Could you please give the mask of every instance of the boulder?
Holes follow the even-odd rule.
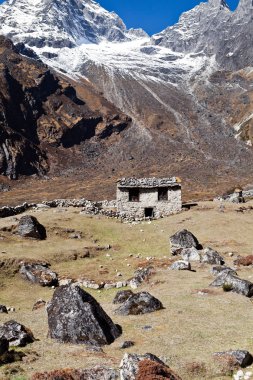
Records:
[[[139,366],[141,361],[146,360],[147,360],[163,365],[165,365],[159,358],[152,354],[148,353],[144,354],[145,355],[132,354],[126,353],[123,357],[123,358],[120,364],[120,379],[123,380],[136,380],[136,377],[139,371]]]
[[[18,225],[17,231],[20,236],[25,237],[33,238],[35,239],[42,240],[46,239],[46,230],[44,226],[40,224],[36,218],[32,216],[28,215],[22,217],[21,218]]]
[[[208,247],[203,250],[202,258],[202,262],[204,263],[211,264],[221,265],[225,264],[224,258],[216,251],[209,247]]]
[[[169,367],[164,364],[158,363],[154,361],[146,359],[139,362],[138,370],[136,378],[136,380],[161,380],[165,379],[174,380],[181,380],[181,378],[172,371]]]
[[[119,371],[109,368],[100,366],[96,366],[89,369],[65,369],[55,370],[51,372],[47,372],[35,373],[31,378],[31,380],[119,380]]]
[[[233,358],[231,359],[235,360],[235,364],[239,365],[240,367],[244,368],[251,365],[253,362],[253,357],[248,351],[244,350],[230,350],[228,351],[218,352],[214,353],[214,356],[229,358]]]
[[[52,271],[48,268],[48,264],[31,264],[23,263],[20,268],[20,273],[23,278],[32,282],[32,283],[36,283],[42,286],[57,286],[58,284],[58,277],[56,273]]]
[[[2,305],[0,305],[0,313],[4,313],[8,314],[8,310],[7,310],[6,306]]]
[[[182,259],[185,261],[195,261],[199,262],[201,261],[201,257],[199,251],[194,247],[190,247],[192,248],[186,248],[182,249],[181,254]]]
[[[33,343],[35,339],[31,330],[27,328],[23,325],[13,320],[7,322],[0,326],[0,338],[4,338],[8,340],[10,346],[18,346],[23,347],[30,343]]]
[[[191,270],[191,265],[188,261],[178,260],[180,261],[176,261],[171,265],[169,269],[174,270]]]
[[[156,311],[164,308],[161,302],[156,298],[147,292],[141,292],[135,294],[126,300],[119,308],[115,310],[115,313],[121,315],[135,315],[144,314]]]
[[[181,254],[182,250],[186,248],[191,248],[193,247],[197,249],[201,247],[196,237],[189,231],[185,229],[175,233],[175,234],[171,236],[169,240],[170,240],[171,250],[172,255],[176,255]]]
[[[120,326],[114,324],[110,318],[105,312],[97,301],[88,293],[83,290],[78,286],[71,284],[72,285],[61,286],[55,290],[52,300],[48,303],[47,307],[49,330],[49,336],[61,342],[67,342],[79,344],[84,344],[96,346],[111,344],[115,339],[121,335],[121,330]]]
[[[124,303],[127,299],[134,295],[134,293],[130,290],[121,290],[123,291],[118,291],[115,296],[113,302],[115,304],[120,304]]]
[[[236,276],[237,274],[235,270],[229,267],[225,266],[221,265],[223,266],[214,266],[211,270],[211,274],[215,276],[216,276],[223,272],[224,273],[228,273],[232,274]]]
[[[237,293],[248,297],[252,297],[253,295],[253,284],[249,281],[240,278],[230,273],[224,272],[224,271],[220,273],[210,285],[211,286],[217,287],[224,286],[226,285],[227,289]]]

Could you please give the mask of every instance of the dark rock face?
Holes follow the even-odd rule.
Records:
[[[36,283],[42,286],[57,286],[58,284],[58,278],[57,274],[49,269],[47,264],[44,265],[40,264],[27,264],[23,263],[20,269],[20,273],[23,278],[32,282],[32,283]]]
[[[146,359],[139,362],[138,372],[136,378],[136,380],[161,380],[165,379],[174,380],[180,380],[181,378],[172,371],[169,367],[164,364],[157,363],[156,361],[153,361]]]
[[[8,312],[6,306],[2,305],[0,305],[0,313],[4,313],[8,314]]]
[[[204,249],[202,257],[202,262],[204,263],[221,265],[225,264],[224,258],[216,251],[211,248],[208,247]]]
[[[46,239],[47,235],[46,234],[46,230],[44,226],[40,224],[36,218],[32,216],[28,215],[22,217],[21,218],[18,225],[18,234],[23,237],[28,237],[40,240],[42,240]]]
[[[110,344],[118,337],[121,335],[121,328],[117,325],[115,325],[96,300],[89,294],[81,289],[80,287],[72,285],[65,285],[55,290],[53,297],[47,307],[49,330],[49,336],[61,342],[69,342],[79,344],[84,344],[98,346]]]
[[[77,369],[66,369],[51,371],[53,372],[36,373],[32,376],[31,380],[119,380],[119,375],[118,371],[110,368],[96,366],[93,368],[85,370]]]
[[[249,281],[242,279],[241,279],[230,273],[225,271],[224,271],[219,274],[216,278],[210,285],[216,287],[225,286],[225,285],[232,291],[245,296],[248,297],[252,297],[253,295],[253,284]]]
[[[9,348],[9,342],[5,337],[1,337],[0,340],[0,362],[1,360],[1,356],[8,352]]]
[[[122,290],[117,292],[113,301],[114,304],[121,304],[125,302],[127,300],[132,296],[135,294],[130,290]]]
[[[185,248],[190,248],[195,247],[193,248],[197,248],[201,247],[196,237],[189,231],[185,229],[180,231],[179,231],[174,234],[170,238],[171,251],[172,255],[176,255],[181,254],[182,250]]]
[[[31,331],[23,325],[15,321],[12,320],[7,322],[0,326],[0,338],[4,338],[8,340],[10,346],[18,346],[22,347],[25,346],[30,343],[33,343],[35,339]]]
[[[253,357],[248,351],[244,350],[229,350],[231,351],[217,352],[213,355],[216,356],[223,358],[221,357],[229,357],[233,358],[240,367],[244,368],[251,365],[253,362]]]
[[[135,315],[144,314],[156,311],[164,308],[161,302],[156,298],[147,292],[141,292],[135,294],[126,300],[119,308],[115,310],[115,313],[121,315]]]
[[[164,364],[159,358],[152,354],[148,353],[147,353],[143,355],[134,354],[130,354],[126,353],[123,358],[120,364],[120,376],[121,380],[136,380],[136,377],[139,370],[139,365],[141,361],[146,360],[152,361],[158,363],[162,365],[164,365]]]
[[[177,261],[173,263],[170,267],[171,270],[191,270],[191,264],[187,261],[179,260],[181,261]]]

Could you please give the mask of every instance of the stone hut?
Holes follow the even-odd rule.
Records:
[[[117,210],[122,214],[134,219],[153,218],[157,218],[180,212],[182,208],[181,193],[181,182],[179,178],[173,177],[169,178],[143,178],[139,179],[135,178],[123,178],[117,181]]]

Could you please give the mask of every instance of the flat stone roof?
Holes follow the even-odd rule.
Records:
[[[138,178],[140,179],[134,178],[123,178],[118,180],[117,183],[118,188],[151,188],[166,187],[181,186],[181,182],[179,178],[178,177],[162,178],[158,178],[152,177],[154,178]]]

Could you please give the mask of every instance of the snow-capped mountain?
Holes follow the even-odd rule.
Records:
[[[50,67],[74,80],[86,80],[110,101],[133,119],[132,127],[123,136],[123,142],[110,148],[109,158],[115,157],[115,166],[124,164],[125,155],[139,157],[138,166],[146,167],[147,171],[161,163],[186,176],[194,170],[200,182],[211,176],[241,167],[244,176],[253,157],[252,145],[253,139],[253,108],[250,101],[253,96],[252,78],[253,54],[252,44],[253,36],[253,7],[252,0],[241,0],[236,11],[232,12],[224,0],[210,0],[183,14],[177,24],[151,37],[141,30],[128,30],[121,19],[114,12],[108,12],[93,0],[7,0],[0,8],[0,33],[10,37],[15,43],[22,42],[36,53],[39,58]]]
[[[7,0],[1,7],[0,15],[1,31],[6,35],[12,38],[14,42],[23,42],[32,47],[36,47],[40,48],[46,46],[58,48],[79,46],[84,43],[97,43],[104,40],[109,41],[128,41],[139,36],[145,35],[145,32],[138,30],[133,30],[128,31],[125,25],[118,15],[113,12],[108,12],[93,0]]]

